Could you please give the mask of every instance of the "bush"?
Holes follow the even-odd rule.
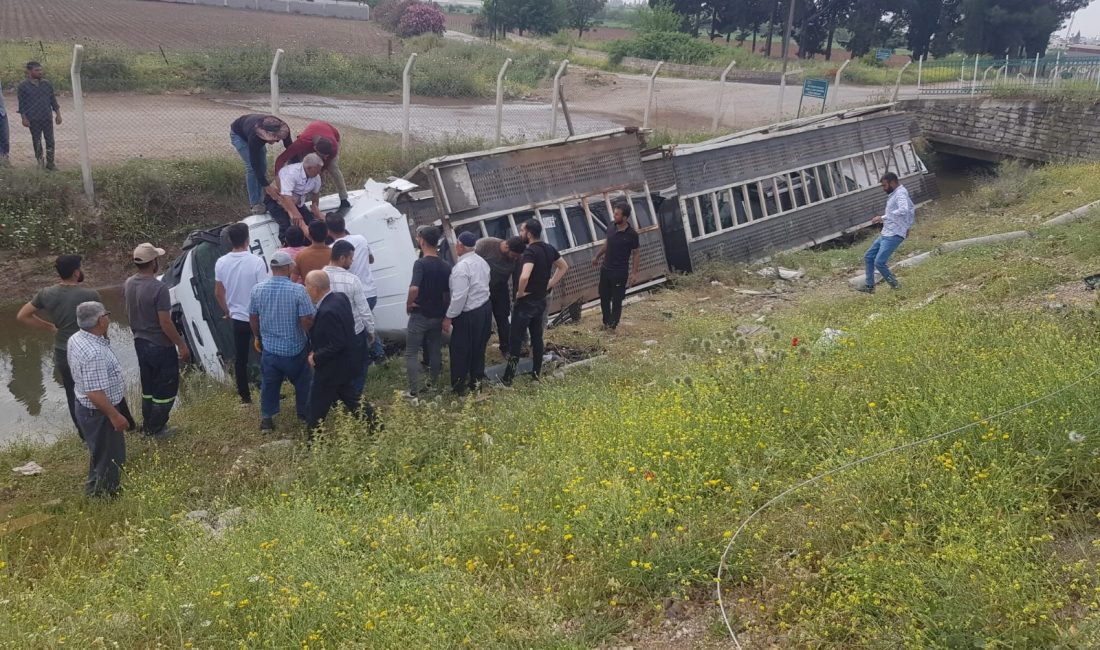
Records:
[[[400,18],[396,34],[402,38],[408,38],[430,33],[443,34],[445,29],[445,18],[442,12],[435,5],[419,4],[413,4],[407,8]]]
[[[653,7],[642,7],[637,9],[630,18],[630,22],[635,29],[640,32],[651,32],[662,33],[679,31],[683,21],[683,16],[677,12],[671,2],[665,1]]]
[[[408,8],[416,4],[419,4],[419,0],[390,0],[378,6],[373,15],[374,21],[382,28],[394,33],[398,32],[401,19]]]
[[[661,60],[673,63],[701,65],[722,54],[724,49],[720,46],[704,42],[679,32],[646,32],[633,39],[623,39],[612,42],[608,48],[610,63],[619,64],[626,56],[653,60]]]

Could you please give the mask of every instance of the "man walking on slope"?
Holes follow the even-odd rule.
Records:
[[[866,293],[873,293],[875,288],[875,279],[874,275],[876,270],[882,275],[884,281],[894,289],[900,288],[898,281],[887,265],[889,258],[905,239],[915,222],[915,209],[907,189],[901,185],[897,175],[888,171],[881,179],[883,189],[889,195],[884,216],[875,216],[872,220],[873,224],[883,223],[882,231],[864,255],[866,276],[866,285],[856,290]]]

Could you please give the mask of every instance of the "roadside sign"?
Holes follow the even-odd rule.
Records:
[[[884,62],[890,59],[893,55],[893,50],[888,48],[879,48],[876,52],[876,60],[879,62]]]
[[[803,97],[809,97],[823,100],[827,97],[829,84],[827,80],[821,79],[805,79],[803,87]]]

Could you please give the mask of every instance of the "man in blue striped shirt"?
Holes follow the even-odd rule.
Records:
[[[290,277],[293,261],[285,251],[274,253],[270,261],[272,278],[256,285],[251,291],[249,308],[251,329],[261,351],[262,384],[261,389],[261,434],[274,432],[273,417],[280,411],[280,388],[285,378],[294,385],[297,416],[304,421],[309,422],[309,387],[313,376],[307,360],[307,333],[312,327],[315,309],[304,287],[291,281]]]

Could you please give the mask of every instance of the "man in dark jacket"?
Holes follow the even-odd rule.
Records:
[[[26,64],[26,79],[17,87],[18,111],[21,116],[22,125],[30,130],[34,153],[39,165],[50,171],[56,170],[54,156],[55,149],[54,124],[62,125],[62,117],[52,84],[44,78],[42,66],[37,61],[31,61]]]
[[[305,277],[305,288],[311,300],[318,306],[309,338],[311,351],[308,358],[309,364],[314,370],[311,388],[309,424],[311,430],[327,416],[332,406],[339,401],[351,412],[358,410],[359,398],[355,390],[355,380],[361,373],[362,352],[359,348],[359,338],[355,334],[355,323],[350,301],[345,294],[331,292],[329,275],[323,271],[312,271]],[[373,420],[373,410],[368,403],[366,409],[369,419]]]
[[[231,126],[230,140],[245,165],[246,175],[246,185],[253,214],[264,214],[264,190],[271,182],[267,175],[267,159],[266,146],[281,141],[285,147],[290,147],[293,143],[289,126],[282,120],[272,115],[256,114],[246,114],[234,121]]]

